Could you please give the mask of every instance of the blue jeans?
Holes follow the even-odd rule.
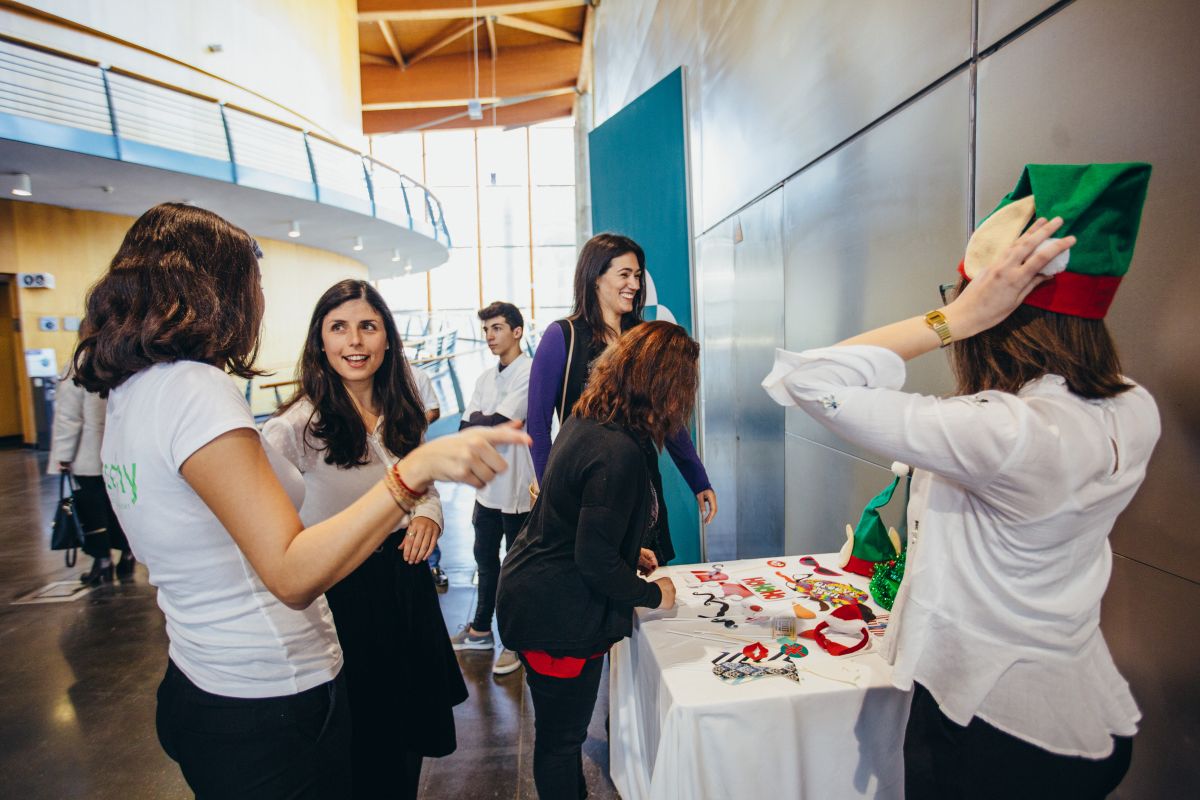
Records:
[[[436,569],[440,566],[441,554],[440,544],[435,544],[435,547],[427,559],[427,563],[431,569]]]

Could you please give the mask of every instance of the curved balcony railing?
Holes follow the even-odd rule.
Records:
[[[426,187],[390,166],[331,139],[225,102],[82,58],[0,35],[0,137],[186,173],[328,204],[384,220],[422,233],[450,247],[451,243],[441,203]]]

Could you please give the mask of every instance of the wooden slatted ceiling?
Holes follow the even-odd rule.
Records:
[[[495,98],[507,100],[587,83],[581,73],[584,62],[584,37],[592,11],[586,0],[477,0],[478,16],[473,18],[469,0],[359,0],[359,36],[364,132],[369,134],[410,130],[466,111],[465,102],[475,94],[473,46],[479,47],[479,95],[486,100],[493,97],[493,69],[495,74]],[[524,124],[570,115],[572,100],[570,94],[528,101],[496,110],[496,125]],[[453,120],[436,125],[440,128],[492,126],[493,114],[487,110],[483,121],[470,120],[465,113]],[[472,37],[473,19],[479,22]]]

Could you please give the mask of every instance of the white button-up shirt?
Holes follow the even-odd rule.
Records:
[[[529,382],[532,360],[523,352],[502,370],[495,365],[480,375],[471,399],[463,413],[464,421],[477,411],[485,415],[500,414],[511,420],[525,420],[527,416]],[[529,488],[534,479],[533,466],[529,448],[523,445],[503,445],[496,448],[510,467],[476,492],[476,500],[484,507],[511,514],[528,512],[531,507]]]
[[[762,385],[778,403],[797,406],[838,435],[884,456],[915,466],[908,516],[909,539],[906,571],[883,646],[897,687],[908,690],[915,680],[928,688],[947,717],[964,726],[975,716],[1011,735],[1058,754],[1102,758],[1112,753],[1111,735],[1134,735],[1140,714],[1124,678],[1118,673],[1099,629],[1100,603],[1112,569],[1108,533],[1143,481],[1147,463],[1160,432],[1159,414],[1151,396],[1139,386],[1107,400],[1089,401],[1071,393],[1060,376],[1048,375],[1027,385],[1016,395],[992,390],[969,396],[941,398],[901,392],[906,376],[904,361],[890,350],[871,346],[844,346],[793,353],[778,350],[775,367]]]

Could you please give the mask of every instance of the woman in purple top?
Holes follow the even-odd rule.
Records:
[[[593,361],[622,334],[642,322],[645,294],[643,279],[646,258],[641,247],[629,237],[604,232],[587,241],[580,254],[574,276],[574,306],[571,315],[548,326],[542,336],[531,367],[526,428],[533,442],[531,450],[536,475],[539,483],[550,455],[552,418],[556,415],[564,423],[585,388]],[[664,445],[696,498],[703,521],[709,524],[717,513],[717,498],[686,428],[669,437]],[[669,562],[674,556],[664,504],[657,525],[650,530],[645,545],[659,565]],[[662,479],[656,468],[651,476],[656,496],[662,497]]]

